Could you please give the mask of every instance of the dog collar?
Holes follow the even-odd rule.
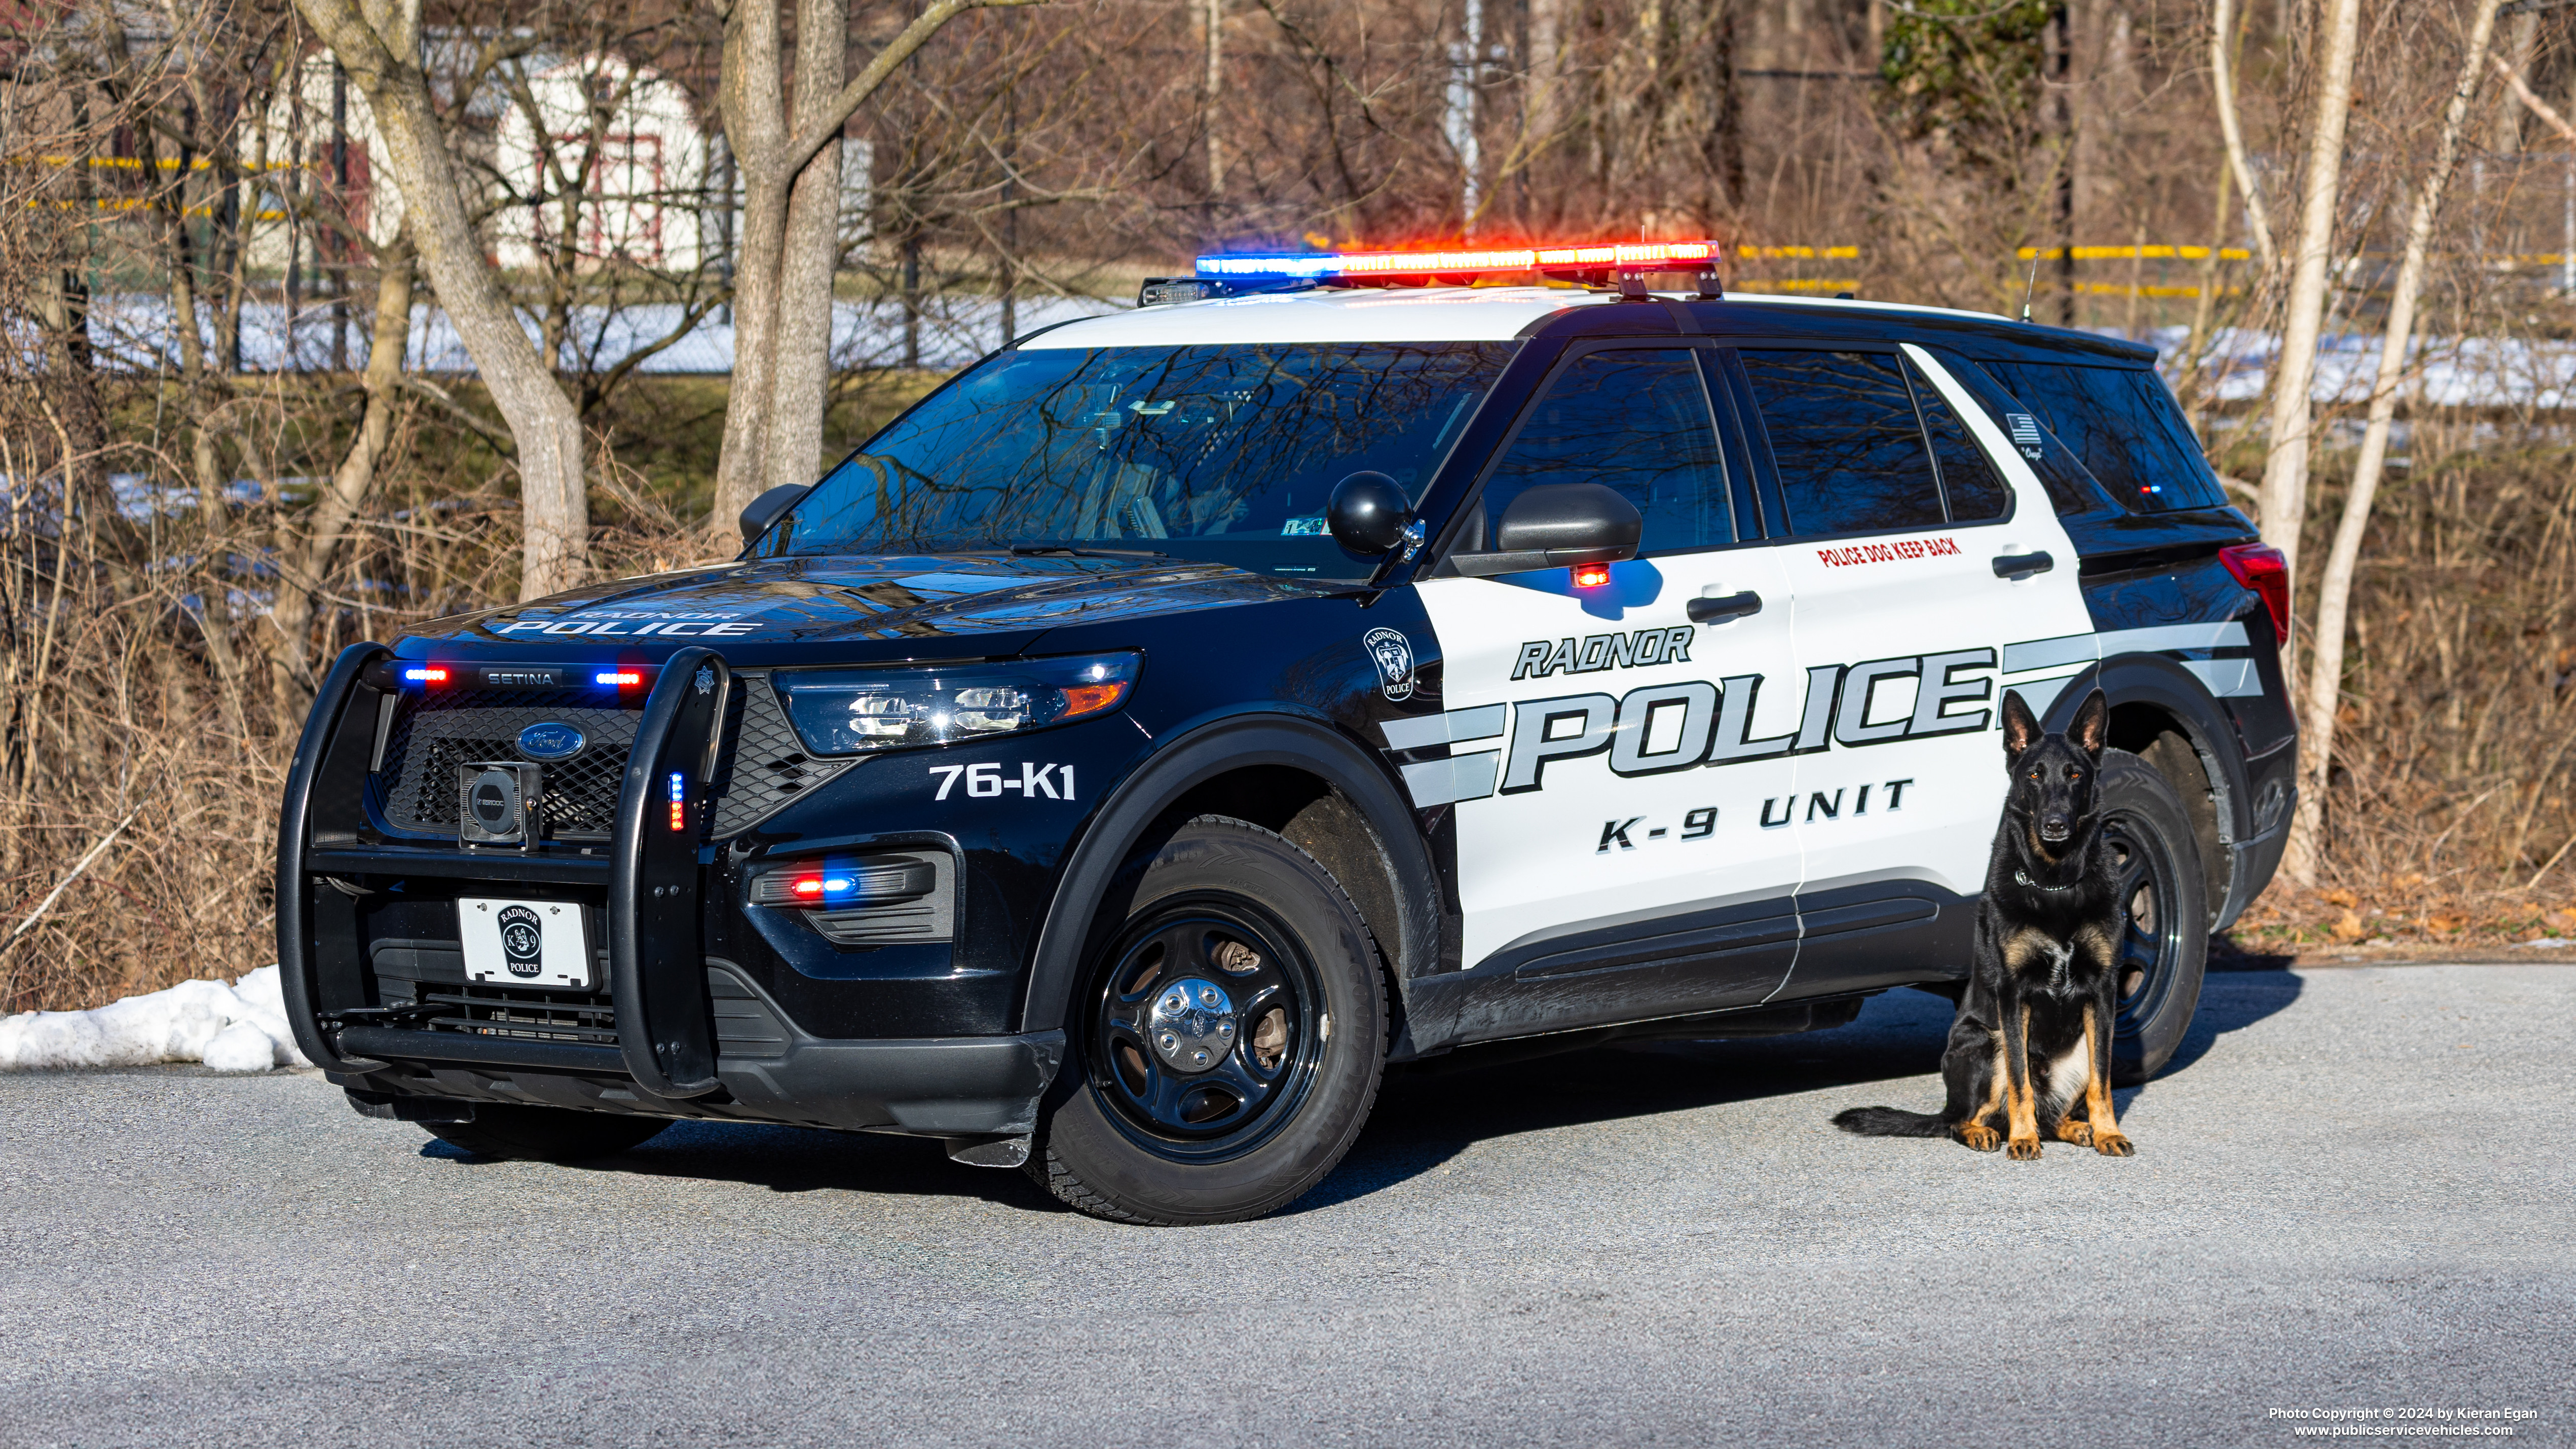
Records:
[[[2017,883],[2026,888],[2053,893],[2064,893],[2078,889],[2083,883],[2080,879],[2076,882],[2060,886],[2044,885],[2033,880],[2022,870],[2016,869],[2014,877]]]

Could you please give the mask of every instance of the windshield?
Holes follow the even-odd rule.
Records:
[[[1155,554],[1225,562],[1264,573],[1329,578],[1364,578],[1374,562],[1345,552],[1326,534],[1324,512],[1332,488],[1351,473],[1371,469],[1392,476],[1416,501],[1517,343],[1484,342],[1386,345],[1261,345],[1015,350],[991,359],[924,400],[832,472],[760,546],[760,555],[923,554],[1004,550]]]

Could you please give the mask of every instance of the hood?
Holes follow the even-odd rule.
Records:
[[[710,643],[722,640],[764,643],[857,642],[1040,631],[1317,594],[1316,585],[1255,574],[1222,564],[1177,560],[975,554],[901,557],[799,557],[738,562],[635,578],[422,625],[412,637],[453,643],[558,642]]]

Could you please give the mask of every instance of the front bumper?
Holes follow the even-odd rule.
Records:
[[[1062,1033],[833,1039],[811,1035],[739,967],[709,952],[703,905],[711,870],[701,831],[666,829],[669,778],[689,775],[699,788],[690,819],[703,807],[723,711],[724,662],[705,650],[684,650],[665,666],[644,710],[621,787],[615,838],[599,853],[446,849],[383,842],[370,834],[365,803],[370,754],[377,745],[387,650],[359,644],[342,653],[318,698],[297,752],[280,818],[277,887],[280,959],[289,1022],[305,1054],[363,1099],[381,1095],[532,1104],[675,1117],[729,1118],[958,1138],[1026,1136],[1062,1055]],[[399,992],[389,1008],[358,899],[377,888],[452,890],[470,881],[588,900],[606,947],[605,991],[588,998],[582,1027],[478,1031],[419,1029]]]
[[[344,1048],[379,1060],[375,1071],[329,1073],[331,1080],[356,1092],[460,1101],[525,1104],[670,1117],[759,1121],[954,1139],[1027,1136],[1034,1130],[1037,1105],[1061,1062],[1064,1037],[1061,1031],[1002,1037],[796,1041],[771,1060],[718,1059],[723,1091],[693,1098],[663,1098],[638,1086],[611,1049],[542,1042],[495,1041],[387,1027],[354,1026],[337,1033]]]

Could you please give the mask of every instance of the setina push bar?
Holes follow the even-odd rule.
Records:
[[[704,961],[700,855],[732,682],[730,668],[714,650],[680,649],[658,668],[621,781],[609,856],[391,846],[376,842],[363,802],[401,677],[393,654],[379,643],[357,643],[339,653],[315,700],[294,756],[279,820],[276,900],[283,996],[292,1032],[305,1055],[326,1070],[357,1074],[379,1069],[392,1060],[460,1062],[534,1070],[630,1076],[644,1093],[676,1102],[720,1091]],[[345,891],[314,888],[325,877],[429,877],[605,888],[609,986],[618,1046],[482,1037],[404,1027],[402,1014],[374,1006],[355,899]]]

